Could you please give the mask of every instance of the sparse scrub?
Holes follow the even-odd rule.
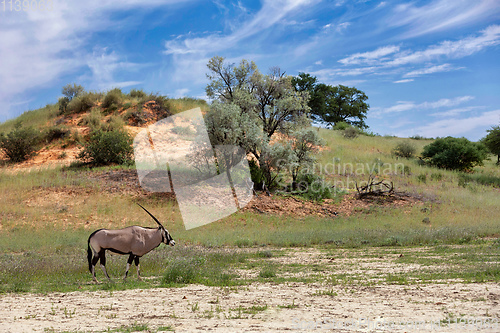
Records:
[[[85,93],[74,98],[67,104],[64,112],[65,114],[78,113],[82,113],[86,112],[96,105],[100,95],[96,93],[91,92]]]
[[[40,133],[31,127],[23,127],[21,122],[18,122],[12,131],[7,134],[1,133],[0,136],[0,148],[2,148],[10,161],[17,163],[17,162],[21,162],[29,158],[35,154],[38,148],[37,146],[40,138]]]
[[[342,132],[344,138],[351,139],[357,138],[359,136],[359,132],[357,128],[351,126],[343,130],[343,134]]]
[[[431,173],[430,177],[431,181],[441,181],[443,178],[443,174],[441,173]]]
[[[109,91],[108,91],[101,105],[102,108],[107,109],[114,106],[116,108],[120,106],[122,102],[123,98],[123,96],[122,92],[120,88],[115,88]]]
[[[82,118],[82,124],[79,125],[84,125],[90,127],[91,131],[96,130],[101,128],[102,124],[102,118],[103,118],[102,114],[99,109],[94,109],[88,114]]]
[[[133,98],[143,99],[148,95],[141,89],[131,89],[129,93],[129,96]]]
[[[50,128],[46,129],[42,135],[43,139],[46,143],[49,143],[55,140],[63,139],[68,137],[71,135],[71,131],[67,126],[55,125],[57,126],[48,127]]]
[[[123,129],[108,131],[101,129],[95,129],[90,135],[86,143],[82,152],[78,156],[79,159],[86,163],[97,165],[120,164],[124,164],[131,163],[133,151],[132,144],[132,139],[128,133]]]
[[[351,127],[353,126],[345,122],[341,121],[342,122],[338,122],[331,128],[334,130],[344,131],[346,129]]]
[[[300,195],[307,199],[318,201],[325,199],[329,199],[335,197],[335,192],[332,186],[322,177],[318,175],[308,173],[306,174],[300,174],[300,175],[297,181],[297,189]]]
[[[414,156],[416,152],[416,146],[410,143],[405,141],[398,144],[393,150],[393,155],[397,156],[398,157],[406,158],[408,159],[414,157]]]

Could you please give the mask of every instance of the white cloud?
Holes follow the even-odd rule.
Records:
[[[374,116],[379,116],[383,114],[397,113],[401,112],[414,111],[452,107],[465,103],[474,99],[474,96],[460,96],[453,99],[444,98],[437,101],[429,102],[416,103],[411,101],[399,101],[394,105],[387,108],[380,108],[371,114]]]
[[[403,35],[404,38],[408,38],[422,35],[438,31],[450,29],[472,23],[482,22],[485,18],[492,17],[500,13],[500,7],[497,0],[481,0],[471,1],[449,0],[438,0],[418,7],[413,3],[402,4],[394,7],[393,11],[389,17],[384,18],[384,25],[388,25],[394,27],[408,27],[408,29]]]
[[[89,39],[93,33],[106,30],[119,29],[124,23],[110,17],[110,13],[135,8],[142,11],[164,5],[181,2],[180,0],[112,0],[106,1],[90,0],[88,1],[54,2],[53,10],[44,12],[30,11],[1,15],[0,26],[0,104],[12,106],[12,102],[21,98],[31,90],[36,88],[50,86],[50,83],[76,71],[87,65],[88,57],[86,47]],[[132,82],[121,82],[126,85]]]
[[[407,83],[412,82],[415,80],[413,79],[403,79],[401,80],[393,81],[393,83]]]
[[[470,107],[465,107],[452,109],[447,111],[433,113],[430,115],[437,117],[449,117],[456,116],[460,114],[478,110],[480,109],[484,109],[484,106],[468,106]]]
[[[115,78],[117,72],[129,72],[131,71],[136,72],[147,65],[143,64],[139,64],[123,61],[120,58],[114,51],[109,53],[108,53],[106,48],[100,49],[95,48],[92,56],[89,56],[87,60],[87,66],[91,69],[92,75],[91,82],[92,80],[92,85],[104,90],[117,87],[124,87],[141,84],[141,81],[116,81]]]
[[[445,41],[437,45],[433,45],[422,51],[408,52],[401,52],[395,55],[394,59],[383,64],[386,66],[399,66],[409,64],[421,63],[430,61],[439,60],[443,58],[454,59],[466,57],[478,52],[486,48],[500,44],[500,25],[492,25],[481,31],[481,35],[477,36],[472,36],[456,41]]]
[[[454,67],[448,63],[445,63],[445,64],[428,67],[416,70],[411,71],[403,75],[403,77],[416,77],[424,75],[442,72],[447,72],[463,68],[464,67],[456,68]]]
[[[495,110],[493,111],[483,112],[482,114],[475,116],[464,118],[449,118],[426,124],[422,126],[412,129],[413,133],[421,135],[425,137],[464,136],[471,137],[471,133],[475,130],[482,129],[486,130],[489,127],[494,124],[498,124],[500,120],[500,110]],[[471,139],[479,139],[482,135],[473,133],[473,135],[477,137]],[[477,131],[483,133],[484,137],[484,131]]]
[[[286,17],[290,13],[301,7],[312,4],[314,0],[265,0],[262,7],[252,19],[244,22],[230,34],[226,35],[214,34],[201,38],[191,38],[185,39],[179,38],[165,42],[165,54],[178,54],[182,55],[189,54],[197,54],[204,56],[210,53],[219,52],[234,47],[241,41],[247,38],[258,34],[276,24]]]
[[[346,58],[339,60],[339,62],[345,65],[364,64],[374,64],[379,62],[384,59],[385,56],[398,52],[400,48],[399,46],[389,45],[391,46],[387,46],[381,47],[373,51],[366,52],[362,53],[357,53],[350,56]]]
[[[338,75],[351,75],[378,74],[383,73],[388,74],[393,73],[395,69],[400,72],[404,70],[408,72],[402,76],[406,78],[416,77],[428,74],[452,71],[465,68],[454,66],[449,63],[438,64],[444,60],[457,59],[472,55],[490,47],[500,45],[500,25],[491,25],[478,34],[454,41],[444,41],[435,45],[431,45],[424,49],[416,51],[401,49],[401,46],[391,45],[380,47],[374,50],[360,53],[355,53],[338,61],[344,65],[344,69],[330,69],[331,73]],[[425,68],[413,68],[420,64],[426,64]],[[409,81],[400,80],[394,82],[398,83],[411,82]]]

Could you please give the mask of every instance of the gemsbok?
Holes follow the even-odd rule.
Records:
[[[89,269],[92,274],[93,281],[97,282],[95,271],[95,266],[100,259],[100,265],[106,277],[111,280],[105,268],[106,261],[105,252],[107,250],[117,254],[125,255],[129,255],[126,268],[124,281],[127,277],[130,266],[133,261],[137,268],[137,277],[141,281],[140,272],[139,259],[162,243],[169,245],[174,246],[175,242],[169,233],[155,216],[154,216],[142,206],[137,204],[142,208],[154,219],[159,226],[158,228],[150,228],[138,226],[131,226],[117,230],[100,229],[95,231],[89,236],[88,243],[88,259]]]

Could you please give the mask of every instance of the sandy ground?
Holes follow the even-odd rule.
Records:
[[[370,287],[356,286],[351,287],[316,284],[290,283],[286,284],[257,284],[234,288],[226,288],[191,285],[180,288],[163,288],[159,289],[45,294],[1,295],[0,332],[50,332],[75,331],[96,332],[142,324],[147,325],[149,333],[168,328],[180,332],[283,332],[287,331],[382,332],[500,332],[500,286],[496,284],[463,284],[457,283],[401,286],[397,285],[382,285]]]

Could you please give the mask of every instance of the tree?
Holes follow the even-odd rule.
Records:
[[[80,85],[73,83],[73,85],[69,84],[68,84],[62,88],[62,94],[69,99],[67,100],[70,101],[74,98],[82,95],[85,91],[85,89]]]
[[[269,139],[263,132],[258,120],[254,114],[242,112],[241,108],[237,105],[233,103],[221,103],[216,101],[212,104],[210,109],[205,116],[205,123],[212,145],[228,145],[237,146],[243,148],[246,153],[251,153],[259,157],[263,146],[268,144]],[[238,163],[239,159],[233,162]],[[235,165],[232,161],[230,164]]]
[[[339,122],[345,122],[360,128],[368,128],[364,121],[369,105],[365,102],[368,98],[364,92],[353,87],[349,87],[341,85],[336,86],[332,86],[324,84],[317,84],[315,88],[309,104],[311,108],[311,112],[316,120],[326,123],[331,126]]]
[[[499,164],[500,166],[500,126],[492,126],[492,128],[486,131],[488,132],[488,133],[486,137],[481,140],[481,141],[488,149],[492,154],[497,155],[497,164]]]
[[[487,150],[484,145],[472,142],[465,138],[459,138],[447,137],[435,140],[434,142],[428,145],[424,146],[422,156],[423,158],[428,160],[430,164],[442,168],[453,170],[466,171],[470,170],[477,165],[483,165],[483,161],[487,156]]]
[[[306,73],[301,72],[297,77],[293,77],[292,79],[292,83],[293,85],[296,90],[301,92],[306,91],[310,93],[310,95],[312,95],[317,82],[317,78]]]
[[[208,97],[217,99],[224,103],[233,103],[240,107],[241,111],[259,117],[262,128],[269,138],[277,131],[293,130],[294,124],[301,125],[307,123],[307,116],[309,112],[307,92],[297,92],[292,85],[292,77],[288,76],[278,67],[271,68],[269,74],[265,75],[261,74],[254,62],[242,60],[238,66],[224,63],[224,58],[216,56],[211,58],[207,66],[211,72],[207,76],[211,82],[207,85],[206,92]]]
[[[306,73],[299,73],[299,76],[293,78],[292,83],[297,92],[308,92],[310,95],[309,106],[311,109],[311,116],[314,120],[325,123],[332,127],[339,122],[345,122],[354,126],[362,128],[368,128],[364,121],[369,105],[365,102],[368,98],[364,92],[353,87],[349,87],[341,85],[335,86],[328,85],[321,83],[317,84],[317,78]]]
[[[58,99],[60,113],[63,114],[65,113],[71,101],[75,102],[73,103],[78,102],[77,104],[82,104],[75,100],[75,98],[83,95],[85,92],[84,88],[80,85],[73,83],[73,85],[69,84],[68,84],[62,88],[62,93],[64,97]],[[72,105],[72,109],[78,108],[76,109],[80,108],[80,106]]]
[[[311,129],[303,129],[295,132],[291,140],[292,150],[292,157],[290,160],[290,168],[289,168],[292,178],[292,190],[297,190],[297,179],[301,170],[305,167],[309,167],[313,165],[316,160],[313,154],[318,151],[318,149],[323,143],[317,132]]]
[[[207,96],[216,100],[205,117],[205,121],[212,145],[235,145],[244,149],[245,153],[252,153],[258,161],[250,163],[255,180],[264,178],[266,185],[270,188],[274,186],[286,167],[296,160],[291,142],[295,140],[295,133],[311,123],[307,117],[309,110],[307,103],[309,95],[308,91],[296,91],[292,82],[292,77],[288,76],[277,67],[271,68],[268,74],[262,75],[253,61],[242,60],[238,66],[225,63],[223,57],[213,57],[207,65],[210,71],[207,75],[210,81],[206,88]],[[272,138],[278,132],[287,134],[288,142],[271,142]],[[306,163],[306,159],[303,155],[297,163]],[[206,159],[202,154],[199,159],[202,163]]]

